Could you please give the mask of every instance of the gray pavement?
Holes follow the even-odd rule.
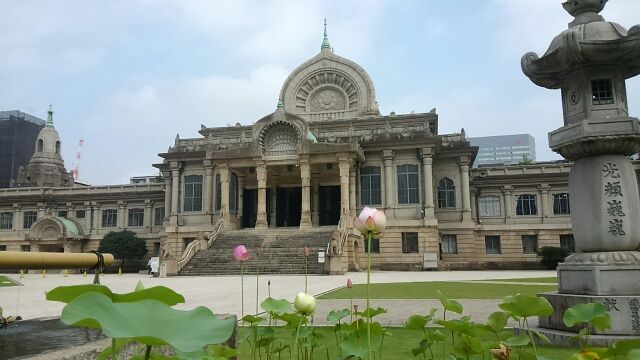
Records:
[[[155,278],[134,274],[126,274],[122,275],[108,274],[101,277],[101,283],[108,286],[115,292],[123,293],[132,291],[140,279],[146,287],[161,285],[169,287],[185,296],[186,302],[175,307],[182,309],[189,309],[199,306],[205,306],[217,313],[231,313],[240,314],[241,310],[240,276],[186,277]],[[59,315],[65,304],[46,301],[44,293],[60,285],[67,285],[91,283],[93,276],[70,275],[66,278],[61,274],[48,274],[45,279],[38,274],[28,274],[20,280],[17,274],[5,274],[22,283],[25,286],[0,287],[0,304],[3,308],[5,316],[17,314],[26,319]],[[462,281],[556,276],[554,271],[511,271],[453,271],[431,272],[372,272],[371,279],[373,283],[434,281]],[[271,296],[275,298],[284,298],[293,301],[297,293],[304,290],[304,275],[261,275],[259,279],[259,302],[264,299],[268,293],[267,281],[271,281]],[[386,307],[390,313],[380,316],[380,321],[390,324],[401,324],[410,314],[423,313],[430,307],[437,307],[437,301],[427,300],[373,300],[372,305]],[[354,284],[366,284],[366,272],[359,272],[335,276],[309,276],[308,285],[310,294],[319,294],[345,285],[348,278],[351,278]],[[465,312],[478,321],[497,309],[498,300],[461,300],[467,308]],[[244,280],[245,293],[244,298],[245,314],[254,313],[256,308],[256,275],[245,275]],[[320,300],[317,319],[324,319],[329,309],[348,307],[348,300]]]

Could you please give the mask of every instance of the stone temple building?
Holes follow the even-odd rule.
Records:
[[[264,272],[303,272],[302,247],[312,247],[311,270],[338,273],[363,267],[366,244],[353,227],[353,219],[364,206],[383,208],[389,221],[383,238],[371,242],[373,267],[381,269],[472,268],[527,268],[539,266],[535,251],[542,246],[561,246],[573,251],[569,196],[567,189],[570,162],[561,162],[470,168],[479,150],[466,140],[465,133],[439,134],[437,112],[381,115],[373,82],[363,67],[333,52],[325,32],[319,53],[293,70],[274,99],[275,111],[249,125],[210,128],[202,127],[198,138],[176,140],[155,166],[160,170],[165,183],[155,183],[102,186],[72,186],[70,182],[40,184],[31,180],[35,186],[0,190],[0,250],[88,251],[96,248],[103,235],[112,230],[130,229],[146,240],[151,254],[159,254],[169,274],[215,274],[239,271],[230,256],[233,245],[245,243],[253,255],[249,266],[259,263]]]

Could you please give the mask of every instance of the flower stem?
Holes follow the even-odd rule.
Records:
[[[243,277],[244,273],[243,268],[244,270],[244,264],[245,263],[241,262],[241,319],[244,318],[244,282]]]
[[[258,251],[256,251],[256,300],[255,315],[259,314],[258,313],[259,305],[259,266],[258,255]]]
[[[144,360],[148,360],[150,356],[151,350],[151,345],[147,345],[146,347]]]
[[[367,288],[366,311],[368,311],[367,322],[367,334],[368,356],[368,360],[373,360],[372,354],[371,343],[371,318],[370,313],[371,315],[370,306],[370,285],[371,263],[371,252],[372,232],[368,232],[367,255]]]
[[[112,352],[112,359],[115,360],[116,360],[116,339],[114,338],[112,338],[112,344],[111,342]]]
[[[305,293],[308,293],[308,278],[307,280],[308,274],[308,258],[309,257],[305,256]]]
[[[350,287],[349,291],[350,303],[350,321],[353,322],[353,311],[354,313],[353,303],[352,290]]]

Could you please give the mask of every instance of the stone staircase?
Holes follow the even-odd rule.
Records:
[[[240,274],[240,263],[233,258],[233,248],[239,244],[244,244],[250,254],[250,259],[244,263],[244,271],[248,274],[255,274],[257,262],[261,274],[305,274],[303,250],[306,245],[312,251],[308,259],[308,274],[323,274],[324,264],[318,263],[318,251],[326,252],[327,245],[336,227],[322,227],[312,229],[285,228],[258,230],[253,229],[233,230],[226,231],[219,236],[210,248],[200,251],[179,271],[179,275],[235,275]]]

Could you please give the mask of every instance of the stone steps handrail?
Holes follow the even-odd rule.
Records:
[[[185,249],[181,258],[177,263],[177,269],[178,271],[182,270],[185,265],[203,248],[203,242],[199,241],[194,241],[189,243]],[[216,225],[216,229],[212,235],[209,238],[206,243],[207,248],[211,247],[222,231],[224,227],[224,222],[219,220]]]

